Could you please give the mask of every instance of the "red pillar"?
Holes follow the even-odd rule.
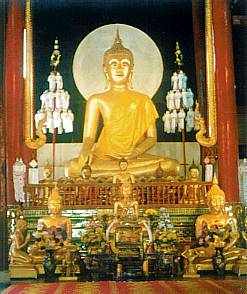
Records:
[[[27,149],[24,142],[24,114],[23,110],[24,92],[23,67],[23,40],[24,18],[24,8],[23,1],[9,0],[8,3],[8,19],[6,35],[6,77],[5,82],[6,128],[6,140],[7,144],[6,148],[7,170],[7,193],[8,197],[7,202],[9,204],[15,204],[13,188],[13,181],[12,168],[17,156],[18,157],[22,157],[25,163],[28,163],[27,159],[32,158],[32,151]]]
[[[213,2],[213,14],[214,28],[215,44],[216,66],[216,84],[217,106],[217,125],[218,147],[218,174],[220,186],[226,194],[226,200],[230,202],[239,202],[238,169],[238,145],[237,122],[237,116],[236,101],[234,85],[234,75],[233,54],[232,43],[231,20],[229,4],[229,0],[218,0]]]

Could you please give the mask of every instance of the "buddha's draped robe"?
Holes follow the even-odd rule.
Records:
[[[104,125],[93,154],[99,159],[107,160],[111,159],[110,156],[120,155],[131,151],[135,147],[145,138],[145,134],[150,126],[155,123],[155,121],[158,117],[158,115],[154,105],[149,97],[145,95],[132,91],[131,92],[119,94],[117,96],[114,100],[105,96],[101,97],[103,98],[99,103],[99,110],[101,113],[103,119]]]

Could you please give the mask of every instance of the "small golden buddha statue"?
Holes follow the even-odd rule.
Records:
[[[82,168],[81,172],[81,176],[75,179],[75,183],[88,183],[94,181],[91,177],[92,172],[91,167],[87,164],[89,163],[85,163],[85,164]]]
[[[128,165],[128,161],[124,158],[121,158],[119,162],[119,166],[120,172],[119,172],[113,176],[113,182],[114,184],[118,183],[125,184],[131,184],[135,183],[135,178],[131,173],[127,172]]]
[[[138,203],[133,197],[132,185],[130,184],[125,185],[127,184],[121,186],[122,196],[122,200],[120,201],[116,201],[114,204],[114,211],[113,213],[116,218],[118,218],[122,219],[127,217],[131,217],[137,220],[139,212]]]
[[[50,215],[42,217],[38,221],[38,227],[42,227],[44,231],[49,231],[56,232],[60,237],[60,241],[58,244],[55,240],[48,240],[47,246],[57,248],[55,255],[56,260],[63,260],[67,251],[76,251],[77,247],[71,243],[72,237],[72,227],[71,220],[67,217],[61,215],[61,211],[62,199],[59,193],[57,186],[52,190],[52,192],[48,199],[48,207]],[[36,247],[37,251],[36,252],[34,248],[30,248],[30,253],[35,256],[37,252],[41,249]],[[56,235],[55,238],[59,238]],[[61,242],[63,243],[61,246]]]
[[[72,176],[79,176],[82,167],[88,159],[92,169],[92,177],[105,176],[113,176],[118,170],[118,160],[123,157],[127,159],[129,163],[129,170],[132,174],[139,175],[146,175],[154,173],[159,164],[164,170],[165,176],[172,175],[176,176],[179,172],[179,164],[176,160],[147,154],[148,150],[155,145],[157,138],[155,121],[159,117],[152,101],[148,96],[130,89],[134,64],[134,58],[132,52],[123,46],[118,31],[113,46],[105,52],[103,66],[108,88],[105,92],[92,95],[87,101],[84,125],[83,144],[79,157],[71,160],[65,165],[65,172]],[[96,144],[96,136],[99,126],[99,119],[101,116],[103,120],[103,129]]]
[[[43,225],[44,228],[58,227],[63,229],[66,233],[67,237],[65,242],[70,242],[72,238],[72,227],[71,220],[67,217],[61,215],[61,211],[62,199],[60,195],[57,187],[56,187],[54,188],[53,188],[52,192],[48,199],[48,208],[50,215],[46,216],[43,217],[38,220],[38,225]]]
[[[225,194],[218,185],[216,177],[214,177],[213,184],[211,188],[207,194],[207,200],[209,208],[209,213],[202,215],[197,218],[195,226],[196,230],[196,237],[198,240],[202,238],[206,240],[207,246],[201,246],[192,250],[196,251],[198,257],[194,262],[201,263],[212,263],[212,257],[216,252],[215,247],[223,247],[223,254],[227,263],[231,263],[239,259],[247,259],[246,253],[247,253],[246,249],[236,247],[236,243],[239,237],[237,222],[236,218],[225,213],[224,209],[225,207]]]
[[[184,188],[184,203],[197,204],[204,204],[204,195],[201,193],[204,192],[200,189],[202,188],[201,184],[197,183],[200,181],[200,172],[199,167],[194,163],[194,159],[190,167],[189,168],[189,180],[188,178],[187,182],[192,182],[192,184],[190,185],[185,185]]]
[[[41,183],[48,184],[53,182],[52,175],[52,167],[48,161],[44,167],[43,175],[44,177],[43,179],[39,181]]]
[[[14,233],[12,242],[10,247],[9,254],[10,260],[10,264],[23,264],[32,263],[32,258],[28,255],[27,251],[27,247],[30,240],[31,239],[31,235],[27,232],[27,223],[26,221],[22,219],[18,219],[16,224],[16,228]]]

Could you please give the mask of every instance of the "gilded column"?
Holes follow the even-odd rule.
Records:
[[[229,2],[228,0],[218,0],[213,2],[213,15],[215,44],[216,66],[216,85],[217,107],[218,156],[218,172],[219,182],[226,195],[226,200],[230,202],[239,202],[238,171],[238,145],[237,122],[237,116],[236,101],[234,85],[234,73],[233,56],[232,41],[231,20]]]

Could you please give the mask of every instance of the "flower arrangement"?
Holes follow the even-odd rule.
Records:
[[[164,251],[169,251],[173,249],[173,246],[174,242],[177,238],[177,237],[176,231],[170,219],[170,217],[169,213],[167,213],[165,208],[160,208],[159,215],[160,213],[158,224],[154,232],[154,239],[156,243],[159,250]]]
[[[43,247],[40,249],[45,249],[49,247],[62,247],[64,244],[64,242],[67,238],[67,234],[64,225],[58,226],[52,226],[48,228],[42,224],[38,224],[37,229],[37,231],[33,233],[33,235],[35,239],[35,243],[41,245],[38,247]]]
[[[158,218],[159,215],[157,210],[155,209],[150,209],[152,208],[148,209],[144,212],[144,216],[145,216],[151,220],[152,220],[156,218]]]
[[[101,252],[105,246],[106,241],[106,237],[105,233],[104,228],[101,224],[97,219],[93,218],[85,229],[85,233],[81,236],[81,240],[82,244],[87,250],[88,252],[92,253],[92,250],[97,248],[97,252]]]
[[[227,227],[216,224],[211,225],[209,228],[205,225],[207,224],[203,224],[202,231],[202,235],[200,238],[203,240],[198,240],[205,244],[203,245],[208,247],[209,243],[214,243],[214,246],[217,247],[224,247],[226,242],[227,242],[230,237],[231,234],[236,232],[232,232],[230,226],[227,226]]]
[[[109,220],[111,216],[110,212],[107,210],[102,210],[98,212],[96,217],[97,219],[100,223],[104,229],[106,231],[108,224]]]

